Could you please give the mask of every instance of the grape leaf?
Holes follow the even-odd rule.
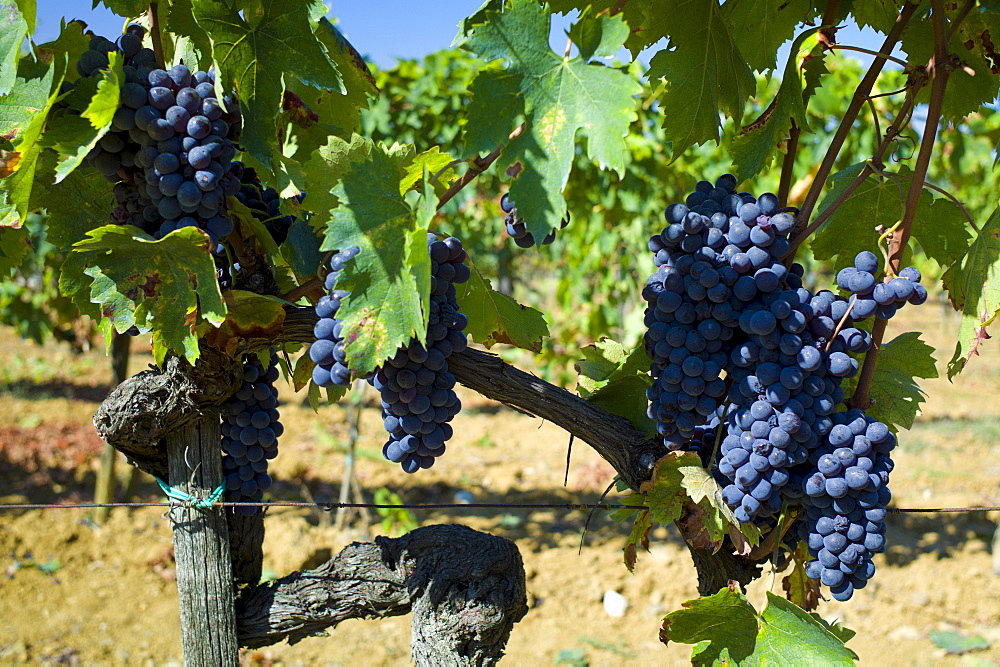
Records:
[[[234,89],[240,101],[244,124],[240,142],[245,151],[272,172],[276,166],[276,134],[275,117],[280,109],[286,77],[320,89],[341,90],[341,78],[310,26],[310,0],[254,0],[232,5],[216,0],[192,0],[195,19],[211,38],[213,56],[218,70],[217,83],[226,89]]]
[[[104,5],[115,14],[128,18],[134,18],[142,16],[146,11],[149,3],[145,0],[93,0],[92,8],[96,8],[100,4]]]
[[[944,197],[935,197],[925,188],[921,193],[912,227],[912,236],[919,244],[924,253],[944,267],[950,266],[964,255],[968,249],[971,241],[971,236],[965,216],[955,203]],[[912,179],[912,171],[905,165],[900,165],[900,174]]]
[[[750,67],[760,72],[775,69],[777,64],[776,55],[780,47],[793,36],[795,26],[802,22],[810,20],[818,13],[813,9],[810,0],[729,0],[722,6],[722,13],[732,33],[733,38]],[[793,45],[792,54],[797,49]]]
[[[760,617],[761,623],[754,651],[750,659],[751,664],[784,665],[795,666],[804,664],[843,665],[853,664],[859,658],[854,652],[845,646],[844,642],[811,615],[796,605],[768,591],[767,596],[767,605]]]
[[[622,367],[630,355],[629,351],[621,344],[608,337],[603,337],[595,343],[584,347],[580,350],[584,357],[574,365],[578,375],[578,391],[584,398],[606,384],[613,374]],[[648,356],[644,365],[648,366]]]
[[[805,572],[805,564],[813,559],[809,553],[807,542],[799,542],[792,557],[792,569],[782,580],[782,589],[785,593],[788,600],[797,606],[807,611],[815,610],[819,605],[820,596],[819,581],[809,578]]]
[[[87,232],[108,223],[114,206],[112,186],[98,171],[90,169],[79,169],[73,171],[58,184],[46,180],[36,183],[32,200],[48,204],[47,240],[62,249],[67,249],[74,243],[83,239]],[[55,153],[47,151],[43,153],[39,161],[41,173],[53,173],[57,157]],[[67,206],[51,205],[54,202],[72,202]]]
[[[415,156],[406,164],[404,176],[400,183],[401,194],[404,194],[418,183],[425,169],[432,177],[454,160],[448,153],[442,153],[439,146],[435,146]],[[448,170],[441,174],[436,183],[446,182]]]
[[[174,38],[174,57],[167,62],[175,62],[182,59],[193,70],[197,68],[206,69],[212,65],[212,48],[209,36],[196,20],[194,14],[191,0],[171,0],[170,4],[160,4],[159,9],[165,29],[163,33]]]
[[[45,133],[43,144],[54,149],[60,156],[55,169],[56,183],[60,182],[80,165],[86,156],[109,130],[113,117],[119,106],[120,89],[124,81],[121,53],[113,52],[109,54],[109,68],[102,71],[100,80],[86,78],[77,84],[72,93],[84,92],[89,99],[79,115],[66,114]]]
[[[664,616],[660,632],[660,641],[694,644],[691,659],[694,665],[725,664],[754,665],[852,665],[859,657],[844,645],[843,641],[815,618],[792,603],[767,591],[767,607],[759,615],[746,598],[733,585],[714,595],[685,602],[682,609]]]
[[[649,544],[649,533],[652,528],[652,517],[650,512],[646,511],[639,511],[636,515],[634,523],[629,535],[623,548],[625,565],[630,572],[633,572],[637,559],[637,554],[639,547],[648,552]]]
[[[87,283],[82,274],[91,277],[89,300],[101,306],[102,326],[110,333],[109,323],[120,333],[134,325],[151,330],[167,349],[181,352],[192,363],[200,356],[194,330],[199,317],[218,327],[226,319],[227,309],[219,290],[214,261],[208,250],[210,240],[205,233],[193,227],[180,229],[156,241],[135,227],[108,225],[87,233],[87,238],[74,244],[72,253],[60,276],[60,290],[69,297],[79,292]]]
[[[471,260],[467,260],[471,270],[471,276],[467,283],[456,285],[457,299],[461,311],[468,317],[469,323],[466,330],[474,342],[482,344],[489,348],[498,343],[510,344],[536,353],[541,351],[542,339],[548,335],[548,328],[543,315],[535,309],[519,304],[512,298],[493,290],[489,281],[482,276]]]
[[[585,10],[576,22],[571,26],[568,34],[570,38],[578,48],[581,59],[588,61],[595,57],[613,57],[629,35],[629,27],[621,16],[610,17],[606,15],[595,16],[590,12]]]
[[[598,0],[591,2],[584,0],[554,0],[549,3],[552,12],[565,14],[573,10],[583,11],[589,7],[596,13],[605,13],[617,6],[628,25],[629,33],[623,44],[629,50],[634,58],[644,49],[667,36],[668,22],[665,16],[667,14],[657,0],[633,0],[623,4],[615,0]]]
[[[0,95],[5,95],[13,89],[16,81],[21,46],[24,39],[29,33],[28,23],[15,0],[0,0]]]
[[[350,169],[332,191],[340,204],[330,212],[331,218],[320,250],[335,250],[358,246],[361,253],[345,267],[338,280],[338,288],[352,292],[342,303],[340,313],[348,335],[346,347],[349,368],[361,374],[372,371],[414,336],[422,341],[426,334],[426,315],[421,309],[422,298],[416,276],[431,269],[425,230],[417,226],[413,212],[400,193],[400,185],[405,173],[399,159],[389,154],[383,146],[375,146],[366,160],[350,163]]]
[[[787,138],[793,120],[803,131],[809,131],[808,119],[806,113],[806,97],[811,94],[812,86],[806,86],[804,64],[817,60],[819,64],[812,64],[809,74],[817,78],[827,71],[823,65],[823,50],[816,38],[817,28],[802,33],[792,45],[784,72],[781,85],[772,102],[755,122],[743,128],[732,144],[733,163],[738,181],[744,181],[753,177],[769,164],[773,153],[780,143]]]
[[[965,43],[983,44],[983,31],[989,31],[996,18],[988,14],[973,12],[963,21],[949,45],[949,50],[961,58],[963,64],[973,71],[969,72],[960,66],[953,70],[949,76],[942,108],[942,117],[956,123],[995,99],[1000,85],[1000,77],[992,71],[989,63],[979,51],[969,49]],[[918,65],[924,65],[932,58],[934,51],[933,27],[930,21],[911,21],[903,33],[901,48],[908,56],[908,60]],[[930,86],[925,86],[916,97],[918,102],[925,103],[929,102]]]
[[[955,350],[948,366],[948,376],[951,380],[962,371],[972,355],[978,355],[980,346],[990,337],[986,330],[1000,312],[1000,207],[992,214],[961,260],[951,264],[942,276],[943,285],[956,309],[963,314]]]
[[[741,118],[745,102],[755,91],[755,80],[749,67],[733,38],[716,0],[677,0],[669,12],[661,12],[669,24],[672,49],[658,52],[650,61],[648,76],[651,82],[662,76],[668,86],[660,98],[666,140],[672,143],[672,158],[676,161],[689,147],[711,140],[719,141],[721,125],[720,113],[724,112],[732,117]]]
[[[32,120],[48,101],[55,71],[51,67],[45,69],[40,75],[32,76],[33,73],[24,72],[18,77],[17,84],[11,92],[0,97],[0,137],[15,144],[20,143],[20,135],[26,131]]]
[[[28,36],[32,35],[35,31],[36,26],[37,12],[36,0],[15,0],[22,17],[26,23]]]
[[[646,504],[650,508],[653,518],[664,526],[682,517],[684,504],[689,498],[682,484],[685,478],[683,468],[694,466],[700,468],[702,464],[699,456],[691,452],[670,452],[655,464],[652,477],[641,485],[640,490],[646,494]]]
[[[27,229],[23,226],[18,228],[0,227],[0,279],[8,276],[13,268],[18,267],[31,249],[30,241]]]
[[[564,58],[549,48],[550,15],[533,0],[513,0],[510,10],[502,13],[486,11],[487,22],[474,26],[463,47],[489,60],[502,59],[507,62],[507,73],[518,78],[512,81],[494,67],[481,71],[473,85],[476,91],[498,87],[508,104],[491,108],[492,123],[507,132],[513,129],[523,107],[510,94],[516,81],[522,99],[526,130],[506,146],[496,166],[501,171],[519,162],[524,169],[510,187],[510,198],[518,204],[531,234],[540,239],[559,226],[566,213],[566,205],[562,196],[575,156],[575,141],[578,130],[586,133],[587,155],[603,168],[611,168],[622,176],[628,152],[625,140],[629,125],[636,118],[634,96],[642,90],[639,84],[624,72],[577,58]],[[477,134],[478,128],[470,123],[467,127],[466,144],[473,151],[494,150],[498,130],[494,128],[485,134]],[[608,36],[624,34],[613,26],[618,19],[604,17],[607,33],[600,49],[611,49]],[[477,105],[476,117],[483,117],[486,107],[474,96],[470,105]]]
[[[310,276],[316,274],[320,266],[323,253],[319,252],[320,240],[308,222],[296,217],[288,231],[287,238],[280,248],[281,255],[289,264],[299,276]]]
[[[695,644],[691,659],[695,665],[706,665],[717,664],[722,650],[728,650],[731,659],[737,664],[743,664],[753,651],[758,628],[758,619],[756,611],[734,585],[713,595],[681,603],[683,609],[669,613],[663,619],[659,635],[661,643],[667,644],[671,641],[676,643]],[[794,649],[790,655],[795,655]]]
[[[234,289],[226,291],[223,296],[226,304],[226,318],[222,324],[209,330],[204,337],[206,343],[232,356],[236,354],[238,345],[242,339],[257,338],[273,338],[281,333],[285,317],[284,303],[279,299],[247,291]]]
[[[908,429],[912,426],[920,405],[925,397],[914,377],[929,379],[938,377],[933,354],[934,348],[919,339],[920,332],[906,332],[883,344],[878,359],[869,394],[876,403],[867,411],[868,415],[897,428]]]
[[[892,227],[902,216],[902,197],[904,193],[901,184],[870,174],[865,181],[853,192],[819,228],[809,243],[816,258],[821,260],[835,259],[836,269],[851,263],[858,252],[875,248],[879,235],[875,230],[876,226]],[[845,191],[865,167],[865,163],[858,163],[830,176],[830,182],[832,187],[817,209],[822,212]]]
[[[851,11],[860,27],[871,27],[884,34],[890,31],[900,12],[900,8],[895,0],[854,0]]]
[[[340,204],[332,189],[337,182],[351,167],[352,163],[370,160],[374,144],[358,135],[352,135],[350,142],[335,136],[330,137],[328,143],[315,151],[310,159],[302,165],[308,198],[303,204],[312,214],[309,219],[309,224],[319,231],[331,218],[330,211]]]

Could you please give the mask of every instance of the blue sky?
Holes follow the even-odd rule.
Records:
[[[397,58],[417,58],[449,46],[457,31],[457,23],[481,6],[481,0],[372,0],[364,1],[332,1],[332,15],[338,16],[340,29],[357,49],[381,68],[391,67]],[[91,11],[91,0],[38,0],[38,25],[36,41],[46,41],[58,35],[60,17],[83,19],[98,34],[109,37],[120,33],[123,21],[102,6]],[[839,33],[839,42],[877,50],[884,38],[871,30],[861,31],[851,24]],[[561,30],[568,27],[569,20],[557,18],[552,43],[560,52],[566,42]],[[856,57],[867,65],[872,57],[852,52],[851,57]],[[779,53],[779,62],[783,62],[787,55],[787,46]]]

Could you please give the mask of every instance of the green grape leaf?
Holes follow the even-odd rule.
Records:
[[[19,3],[14,0],[0,0],[0,95],[6,95],[13,89],[17,78],[18,62],[22,43],[25,37],[30,34],[28,24],[19,7]]]
[[[320,239],[307,221],[296,218],[289,229],[287,238],[280,248],[281,255],[289,264],[299,276],[308,276],[315,275],[319,269],[323,253],[319,251]]]
[[[890,31],[900,12],[900,7],[895,0],[854,0],[851,6],[851,12],[858,23],[862,27],[871,27],[884,34]]]
[[[866,413],[891,427],[910,429],[925,397],[914,378],[938,378],[933,355],[934,348],[921,340],[919,332],[907,332],[882,345],[868,397],[876,402]]]
[[[208,34],[198,23],[195,18],[191,0],[172,0],[167,4],[160,4],[159,8],[165,28],[163,32],[174,37],[174,55],[173,62],[182,59],[193,70],[197,68],[208,69],[212,63],[212,45]]]
[[[902,216],[902,200],[908,185],[872,174],[850,195],[820,227],[810,241],[810,246],[816,258],[822,260],[835,259],[835,269],[851,264],[859,251],[875,249],[879,234],[875,230],[876,226],[892,227]],[[834,202],[858,176],[865,167],[865,163],[858,163],[830,176],[831,188],[817,210],[821,213]]]
[[[37,5],[36,0],[15,0],[22,17],[26,23],[27,27],[27,35],[31,35],[35,32],[37,15]]]
[[[43,142],[46,146],[54,148],[60,156],[55,169],[56,183],[60,182],[79,166],[88,153],[95,147],[100,139],[109,131],[112,119],[119,106],[120,89],[124,81],[122,66],[122,54],[113,51],[109,56],[109,69],[103,70],[99,82],[92,78],[83,79],[74,89],[73,93],[85,91],[89,98],[79,116],[67,114],[46,132]]]
[[[498,343],[508,344],[537,353],[541,351],[542,341],[548,334],[548,328],[543,315],[535,309],[519,304],[512,298],[493,290],[489,281],[482,276],[471,260],[467,260],[471,270],[471,277],[466,283],[456,285],[457,299],[461,312],[467,316],[469,323],[466,330],[473,340],[489,348]]]
[[[99,4],[103,4],[114,13],[120,16],[128,18],[134,18],[143,16],[148,8],[148,2],[145,0],[93,0],[93,8],[96,8]]]
[[[525,101],[521,91],[522,76],[492,64],[484,67],[469,86],[470,101],[467,110],[467,119],[464,137],[467,154],[489,152],[508,141],[508,135],[515,125],[523,119],[525,112]],[[498,117],[505,119],[505,122],[497,122]]]
[[[660,641],[666,644],[672,641],[676,643],[694,644],[691,660],[696,665],[729,664],[720,662],[722,650],[727,650],[734,663],[742,665],[752,655],[758,629],[758,617],[753,607],[734,585],[713,595],[688,601],[682,604],[683,609],[669,613],[663,619],[659,635]],[[794,649],[789,655],[795,655]]]
[[[0,97],[0,137],[17,145],[22,141],[21,136],[28,128],[33,118],[45,107],[49,97],[56,68],[48,67],[38,76],[31,76],[35,73],[23,72],[18,78],[16,86],[8,93]]]
[[[945,267],[950,266],[964,255],[969,248],[971,237],[965,216],[956,204],[950,200],[942,197],[936,198],[925,188],[921,194],[912,228],[912,235],[926,255]],[[906,165],[901,165],[900,173],[909,177],[913,174]]]
[[[7,277],[13,269],[19,266],[31,249],[30,239],[27,228],[23,227],[16,228],[0,227],[0,279]]]
[[[310,159],[303,164],[304,182],[309,196],[303,205],[312,213],[308,222],[317,230],[322,230],[331,218],[330,211],[339,205],[339,201],[332,191],[333,187],[351,167],[352,163],[362,162],[371,158],[374,144],[358,135],[352,135],[350,142],[338,137],[330,137],[328,143],[315,151]]]
[[[399,159],[389,154],[383,146],[376,146],[365,161],[351,163],[350,169],[332,191],[340,204],[331,211],[331,220],[325,231],[322,251],[359,247],[361,253],[345,267],[338,280],[338,288],[352,292],[342,303],[339,314],[348,333],[346,348],[349,369],[362,374],[372,371],[414,336],[422,342],[426,334],[426,316],[421,309],[422,297],[416,277],[431,270],[425,231],[417,226],[413,212],[399,192],[404,173]]]
[[[613,374],[624,366],[631,354],[622,344],[607,337],[603,337],[595,343],[584,347],[580,350],[584,357],[574,365],[578,375],[578,392],[585,398],[607,384]],[[645,365],[648,371],[648,356]]]
[[[296,393],[311,383],[312,373],[316,365],[311,359],[309,354],[305,353],[298,358],[295,363],[292,375],[293,388]]]
[[[955,351],[948,365],[948,378],[952,379],[960,373],[973,355],[978,355],[980,346],[990,337],[987,330],[1000,312],[1000,207],[992,213],[962,259],[951,264],[942,276],[943,285],[956,310],[963,313]]]
[[[808,93],[804,65],[818,59],[821,70],[812,69],[811,73],[824,72],[823,51],[816,38],[819,28],[804,31],[792,44],[781,85],[774,99],[757,120],[742,129],[740,134],[734,139],[732,147],[733,163],[738,181],[748,181],[770,163],[773,153],[788,136],[793,121],[804,131],[809,131],[805,97]]]
[[[636,118],[634,97],[642,90],[637,82],[624,72],[598,64],[589,64],[579,57],[568,59],[557,54],[549,47],[550,15],[533,0],[514,0],[510,10],[502,13],[486,12],[487,23],[476,25],[463,47],[489,60],[502,59],[508,63],[507,72],[515,76],[523,102],[526,129],[506,146],[497,164],[501,172],[519,162],[523,170],[510,187],[510,198],[517,203],[530,232],[539,240],[559,226],[566,213],[566,205],[562,195],[574,160],[577,131],[583,131],[587,137],[587,155],[603,168],[610,168],[622,175],[628,153],[625,141],[630,123]],[[491,67],[478,74],[476,90],[497,86],[508,99],[514,83]],[[492,122],[508,132],[514,127],[520,107],[517,103],[492,109]],[[484,137],[475,135],[474,125],[465,140],[473,150],[483,148]],[[484,106],[474,98],[472,103],[478,105],[477,118],[485,112]],[[606,38],[600,48],[612,48]]]
[[[661,626],[660,639],[665,644],[671,641],[694,645],[691,660],[696,665],[736,664],[743,665],[853,665],[859,657],[844,645],[843,640],[808,613],[785,599],[767,591],[767,606],[760,615],[734,586],[722,589],[718,594],[682,603],[684,608],[666,615]]]
[[[650,508],[653,518],[663,526],[679,519],[683,514],[685,503],[690,499],[684,487],[685,468],[702,466],[700,458],[697,454],[690,452],[670,452],[656,463],[650,480],[642,484],[640,491],[646,494],[646,504]]]
[[[164,349],[178,351],[193,363],[199,356],[195,327],[199,317],[218,327],[226,319],[227,309],[219,290],[214,261],[208,250],[210,240],[206,234],[193,227],[180,229],[156,241],[135,227],[108,225],[89,232],[87,238],[74,244],[72,256],[74,260],[64,267],[60,280],[60,291],[71,296],[86,284],[80,273],[91,277],[89,300],[101,306],[102,325],[109,334],[111,325],[120,333],[134,325],[151,330]]]
[[[415,156],[406,163],[405,174],[400,183],[401,194],[404,194],[415,186],[420,181],[425,168],[429,176],[433,176],[454,160],[448,153],[442,153],[439,146],[435,146]],[[438,178],[437,183],[446,182],[447,176],[447,171]]]
[[[243,340],[255,338],[268,338],[272,339],[281,333],[285,318],[284,302],[278,298],[238,289],[226,290],[223,295],[226,306],[226,319],[220,326],[212,328],[202,326],[207,329],[203,338],[207,344],[232,356],[237,355],[239,343]],[[269,353],[262,351],[264,358],[261,363],[269,363]]]
[[[232,6],[217,0],[192,0],[195,20],[211,38],[213,55],[218,71],[217,82],[222,88],[234,90],[239,98],[243,117],[242,148],[270,171],[275,169],[276,115],[281,108],[286,72],[288,77],[319,89],[340,90],[342,83],[337,70],[310,26],[310,0],[253,0]]]
[[[745,102],[756,91],[754,77],[728,27],[716,0],[678,0],[669,12],[661,12],[669,20],[672,49],[659,51],[650,61],[648,76],[651,81],[663,77],[667,85],[660,98],[665,139],[672,143],[672,157],[676,160],[691,146],[720,138],[721,112],[735,118],[741,118]]]
[[[972,12],[959,27],[949,45],[950,52],[959,56],[971,72],[960,66],[952,71],[948,79],[941,113],[945,119],[958,123],[969,114],[975,112],[996,98],[1000,84],[1000,77],[991,70],[987,57],[983,52],[986,48],[970,51],[965,43],[984,45],[984,32],[988,38],[990,30],[1000,28],[1000,21],[988,13]],[[903,33],[901,48],[907,55],[910,62],[923,66],[932,58],[934,51],[933,27],[930,21],[911,21]],[[929,102],[930,86],[925,86],[917,96],[917,102],[925,103]]]
[[[65,249],[84,238],[88,232],[107,223],[110,219],[114,204],[111,184],[96,170],[81,169],[73,171],[59,183],[53,183],[46,180],[36,183],[33,200],[42,203],[48,203],[47,240],[61,249]],[[53,173],[57,157],[55,153],[46,151],[40,158],[40,173]],[[73,205],[52,205],[51,202],[71,202]]]
[[[812,7],[810,0],[729,0],[722,6],[722,13],[729,27],[734,40],[751,68],[760,72],[775,69],[777,64],[776,55],[780,47],[793,36],[795,26],[802,22],[812,19],[817,13]],[[792,54],[797,49],[793,45]]]
[[[585,10],[589,7],[595,14],[607,14],[612,8],[617,7],[628,26],[629,33],[623,45],[631,52],[633,59],[644,49],[667,36],[670,25],[662,6],[655,0],[633,0],[623,4],[615,0],[598,0],[591,2],[584,0],[554,0],[548,4],[552,12],[565,14],[573,10]]]
[[[767,596],[767,605],[760,617],[761,622],[750,664],[795,666],[812,664],[833,665],[853,665],[859,657],[844,645],[844,641],[830,631],[813,616],[794,604],[768,591]]]
[[[585,62],[597,57],[613,57],[629,36],[629,27],[620,15],[612,17],[605,14],[596,17],[585,11],[575,23],[570,27],[569,36],[579,49],[580,56]]]

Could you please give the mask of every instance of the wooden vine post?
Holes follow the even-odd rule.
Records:
[[[201,509],[189,503],[176,502],[170,509],[176,565],[182,643],[185,666],[191,667],[238,666],[238,649],[229,536],[224,508]],[[218,415],[209,413],[170,432],[166,437],[170,486],[197,499],[208,499],[223,480],[220,447],[220,424]]]

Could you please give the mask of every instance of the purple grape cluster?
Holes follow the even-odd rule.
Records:
[[[888,277],[882,282],[876,280],[879,264],[875,254],[864,250],[856,256],[854,266],[842,269],[837,275],[837,286],[852,294],[851,303],[852,316],[856,319],[865,319],[873,314],[879,319],[890,319],[898,309],[907,303],[919,305],[927,300],[927,290],[920,284],[921,274],[916,268],[908,267],[901,269],[897,277]]]
[[[225,198],[240,191],[239,177],[230,173],[231,162],[237,150],[233,142],[239,138],[241,121],[238,105],[233,97],[217,98],[213,72],[191,71],[182,63],[166,70],[159,67],[152,49],[142,48],[143,28],[133,24],[116,44],[102,37],[92,38],[89,49],[77,61],[77,71],[84,77],[97,77],[108,65],[108,55],[117,50],[124,56],[124,80],[120,93],[120,106],[114,114],[111,127],[84,159],[85,166],[92,167],[116,184],[113,190],[117,205],[111,214],[114,222],[137,226],[158,239],[179,228],[193,226],[206,232],[215,246],[233,231],[233,222],[226,213]],[[66,86],[69,90],[79,85],[79,81]]]
[[[448,358],[455,352],[460,352],[467,348],[467,338],[464,332],[468,319],[457,308],[455,284],[467,282],[471,271],[464,262],[467,256],[459,238],[450,237],[440,241],[435,234],[427,234],[432,267],[430,313],[425,345],[414,339],[399,351],[369,380],[380,393],[384,426],[389,435],[382,454],[389,460],[400,464],[405,473],[413,473],[422,468],[431,468],[436,458],[444,453],[446,443],[454,433],[449,423],[461,409],[461,403],[454,390],[455,378],[448,370]]]
[[[535,239],[522,219],[517,216],[517,210],[514,202],[510,200],[509,194],[505,193],[501,198],[500,206],[502,211],[506,214],[505,223],[507,234],[513,238],[516,245],[522,248],[528,248],[535,245]],[[553,228],[542,240],[540,245],[549,245],[555,240],[557,230]],[[565,217],[561,220],[560,229],[564,229],[570,223],[570,216],[568,210]]]
[[[856,410],[844,411],[842,380],[859,372],[856,356],[871,347],[871,334],[854,325],[872,315],[890,317],[901,302],[920,303],[927,297],[915,269],[903,269],[899,277],[875,284],[875,255],[861,252],[852,270],[841,271],[840,283],[853,293],[850,300],[823,289],[815,294],[802,286],[802,266],[783,264],[796,218],[771,194],[735,193],[736,179],[726,174],[713,184],[703,180],[683,204],[672,204],[666,211],[668,226],[648,242],[658,268],[642,291],[647,302],[645,347],[650,357],[653,383],[647,392],[650,415],[668,448],[700,451],[706,462],[721,438],[714,464],[727,502],[738,520],[770,525],[786,503],[807,509],[798,529],[815,559],[807,571],[828,586],[836,599],[847,599],[872,576],[871,555],[884,547],[884,512],[890,497],[886,485],[893,464],[888,454],[895,442],[887,426]]]
[[[314,326],[314,335],[316,340],[309,348],[310,359],[316,364],[312,373],[313,382],[319,386],[328,387],[336,385],[346,387],[351,383],[351,371],[348,367],[345,351],[345,342],[343,336],[343,321],[337,315],[341,302],[350,292],[336,289],[336,283],[345,263],[356,257],[360,250],[357,246],[334,254],[330,260],[330,270],[325,279],[325,284],[328,294],[320,298],[315,306],[315,311],[319,319]]]
[[[243,384],[226,405],[222,425],[222,463],[226,484],[225,501],[230,502],[260,502],[265,491],[271,486],[272,480],[267,473],[268,461],[276,457],[278,448],[278,438],[283,434],[283,426],[279,420],[278,393],[274,385],[279,375],[276,358],[272,356],[272,364],[266,371],[257,356],[244,357]],[[259,512],[259,507],[243,506],[234,509],[237,513],[248,516]]]
[[[276,245],[281,245],[287,237],[288,231],[296,218],[291,215],[280,215],[280,198],[276,190],[272,187],[264,187],[254,168],[245,166],[240,162],[233,162],[231,171],[239,179],[240,187],[236,195],[238,201],[249,209],[254,218],[262,222],[274,241]],[[299,195],[298,199],[301,204],[303,195]]]

